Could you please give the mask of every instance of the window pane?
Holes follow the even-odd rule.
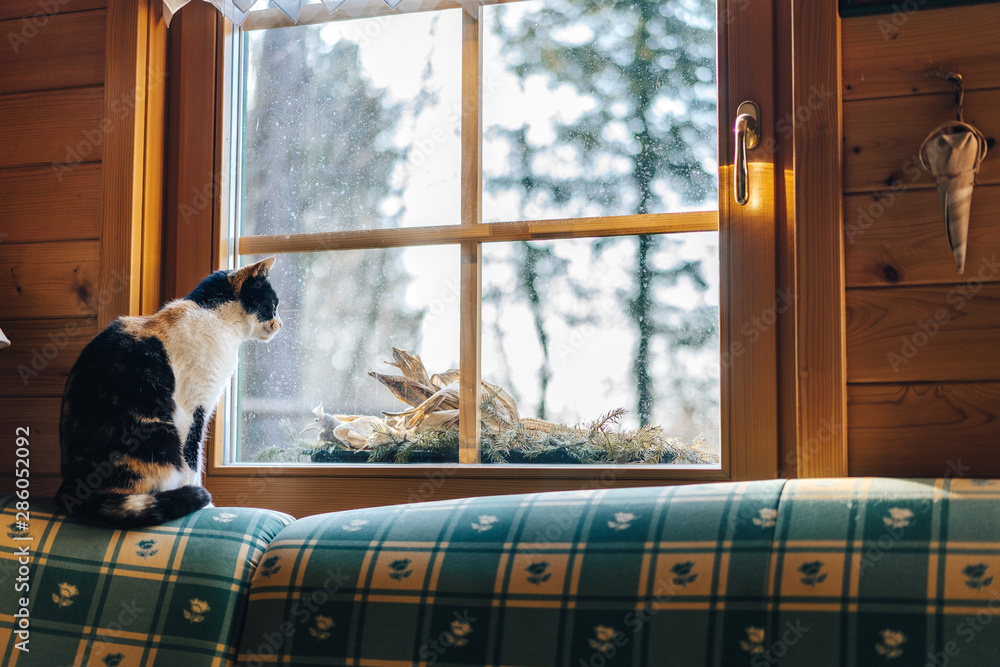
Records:
[[[241,200],[243,234],[252,235],[454,224],[459,222],[461,9],[247,32],[243,34],[244,63],[241,135]]]
[[[627,432],[648,425],[660,427],[659,440],[675,438],[683,449],[700,440],[704,443],[693,459],[701,460],[701,454],[720,452],[718,304],[719,284],[717,233],[487,244],[483,246],[483,379],[503,387],[516,403],[519,416],[538,418],[561,426],[588,425],[611,411],[626,410],[618,425]]]
[[[484,7],[484,221],[496,221],[702,210],[717,208],[717,108],[715,40],[715,3],[710,0],[611,0],[594,4],[589,0],[530,0]]]
[[[397,398],[389,387],[370,375],[372,371],[388,375],[402,375],[400,370],[384,363],[393,360],[393,347],[420,356],[430,373],[443,373],[458,366],[458,292],[459,250],[454,246],[348,251],[279,256],[271,272],[271,282],[279,297],[283,328],[269,343],[249,342],[242,347],[238,376],[237,405],[239,429],[236,460],[333,461],[366,462],[369,455],[367,436],[385,422],[382,412],[401,412],[413,407]],[[315,409],[321,405],[323,416],[319,423]],[[348,425],[339,430],[333,417]],[[246,256],[245,263],[260,260]]]

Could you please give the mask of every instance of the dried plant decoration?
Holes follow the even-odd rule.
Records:
[[[296,461],[304,457],[332,451],[365,451],[369,462],[407,463],[419,455],[424,461],[428,455],[440,460],[458,460],[458,370],[450,369],[438,374],[429,375],[419,357],[394,347],[392,364],[402,375],[369,373],[410,408],[397,412],[386,412],[380,417],[364,415],[330,415],[320,405],[313,409],[316,420],[297,434],[289,423],[285,428],[294,444],[291,449],[272,448],[259,455],[261,460]],[[618,426],[626,410],[618,408],[583,426],[570,426],[534,418],[521,417],[513,398],[500,387],[483,381],[480,417],[483,460],[490,463],[531,462],[602,464],[655,464],[666,463],[708,465],[719,463],[718,457],[705,449],[701,440],[688,444],[664,435],[660,426],[648,425],[632,430]],[[318,430],[318,440],[302,439],[302,433]]]

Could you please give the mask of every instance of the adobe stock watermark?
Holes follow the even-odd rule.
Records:
[[[113,133],[121,121],[128,117],[137,107],[143,105],[149,92],[160,89],[166,81],[166,72],[155,71],[150,74],[150,78],[146,85],[137,87],[134,94],[129,91],[111,102],[106,108],[108,115],[104,116],[97,126],[82,131],[83,138],[74,145],[66,145],[65,150],[65,159],[60,162],[53,162],[51,166],[60,182],[81,163],[91,158],[102,145],[107,137]]]
[[[746,340],[745,344],[743,340],[735,340],[731,342],[727,350],[721,352],[721,369],[728,369],[733,363],[747,352],[748,346],[757,342],[763,334],[776,324],[778,316],[788,311],[797,302],[797,295],[778,289],[775,294],[774,305],[766,309],[758,315],[753,316],[750,320],[744,322],[740,329],[740,333]]]
[[[902,3],[892,5],[892,13],[888,17],[879,20],[877,25],[884,40],[888,40],[895,39],[903,25],[909,20],[910,16],[920,9],[926,2],[926,0],[904,0]]]
[[[307,595],[303,595],[292,604],[290,615],[294,622],[286,616],[279,624],[275,631],[262,633],[257,647],[240,656],[238,663],[241,667],[260,667],[265,664],[274,664],[273,656],[280,655],[283,647],[296,633],[306,628],[312,637],[322,639],[329,637],[330,631],[335,625],[334,619],[319,613],[321,607],[352,579],[338,568],[335,572],[328,568],[325,573],[326,577],[321,587],[315,589]]]
[[[11,30],[7,34],[8,43],[15,54],[19,53],[21,48],[37,35],[49,22],[52,14],[57,13],[61,7],[67,4],[71,0],[40,0],[37,5],[39,9],[33,16],[23,18],[17,23],[18,31]]]
[[[70,320],[61,331],[49,332],[47,335],[48,341],[39,347],[33,348],[31,352],[31,361],[27,364],[19,364],[16,369],[21,380],[25,387],[29,386],[32,380],[42,374],[49,366],[66,348],[72,339],[80,335],[82,328],[76,320]],[[128,284],[129,275],[115,270],[112,274],[110,283],[103,289],[97,297],[81,301],[77,306],[78,314],[95,320],[97,311],[125,289]]]
[[[911,334],[901,337],[901,344],[898,352],[887,352],[887,359],[894,372],[898,373],[901,367],[909,363],[923,347],[927,345],[939,332],[941,328],[953,319],[955,313],[962,312],[968,301],[972,300],[982,288],[984,283],[995,277],[1000,271],[1000,265],[993,254],[990,258],[983,257],[977,275],[969,279],[964,283],[951,289],[946,295],[945,300],[952,307],[953,313],[943,307],[937,309],[932,318],[916,322],[918,330]]]

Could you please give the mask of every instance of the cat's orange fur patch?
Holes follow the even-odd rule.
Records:
[[[171,464],[154,463],[143,461],[124,454],[119,461],[132,470],[140,478],[133,486],[127,489],[112,489],[113,492],[126,494],[151,493],[177,488],[182,482],[181,472]]]
[[[260,261],[237,270],[230,275],[229,279],[237,294],[238,294],[247,278],[263,273],[267,273],[273,265],[276,258],[273,256]]]

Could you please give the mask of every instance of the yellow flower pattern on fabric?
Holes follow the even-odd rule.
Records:
[[[903,653],[902,645],[907,642],[907,638],[903,632],[885,629],[880,632],[883,641],[875,645],[876,651],[887,660],[900,657]]]
[[[762,528],[767,528],[774,527],[776,522],[777,510],[775,509],[766,508],[758,510],[758,517],[753,517],[753,523]]]
[[[491,515],[480,515],[478,518],[478,522],[472,522],[471,527],[478,532],[485,532],[492,529],[494,524],[498,521],[498,517]]]
[[[745,651],[753,655],[763,653],[764,649],[765,629],[754,626],[745,627],[746,639],[740,641],[741,648]]]
[[[888,510],[889,516],[882,518],[885,525],[891,528],[898,529],[908,527],[914,515],[912,509],[895,507]]]
[[[471,624],[456,619],[451,622],[451,627],[450,632],[445,632],[445,640],[450,642],[453,646],[463,646],[469,643],[468,635],[472,632]]]
[[[59,594],[52,594],[53,602],[59,607],[67,607],[73,604],[75,598],[79,593],[78,588],[74,585],[64,582],[59,584]]]
[[[323,615],[317,615],[314,619],[314,626],[309,628],[310,635],[314,637],[318,641],[328,639],[331,635],[330,629],[336,624],[331,618]]]
[[[636,518],[634,514],[625,512],[616,512],[613,521],[608,521],[609,528],[618,531],[627,529],[631,526],[631,522]]]
[[[593,628],[595,637],[589,639],[589,644],[591,648],[602,653],[609,653],[614,647],[613,640],[616,630],[612,627],[608,626],[598,625]]]
[[[189,600],[190,608],[189,610],[184,610],[184,617],[192,623],[198,623],[203,621],[206,615],[211,609],[210,605],[205,601],[194,598]]]

